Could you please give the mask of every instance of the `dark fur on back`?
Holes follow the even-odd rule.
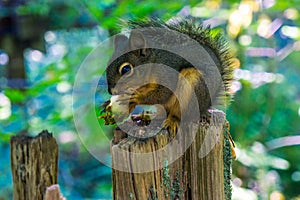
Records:
[[[219,69],[223,82],[225,90],[227,97],[232,78],[233,64],[232,62],[233,56],[229,50],[229,46],[228,44],[220,32],[213,31],[209,26],[206,27],[192,18],[192,19],[181,18],[173,20],[169,22],[164,22],[159,19],[145,18],[147,19],[130,20],[125,22],[125,26],[131,29],[135,29],[152,27],[165,28],[179,32],[187,35],[196,41],[204,47],[212,57]]]

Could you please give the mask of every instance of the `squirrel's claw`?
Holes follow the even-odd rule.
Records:
[[[102,109],[100,113],[101,114],[107,111],[108,107],[108,106],[111,102],[112,101],[108,100],[104,102],[101,106]]]

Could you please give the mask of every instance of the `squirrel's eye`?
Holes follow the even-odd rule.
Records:
[[[127,76],[132,74],[133,70],[133,67],[131,63],[126,62],[122,64],[119,69],[119,73],[123,76],[125,73]]]

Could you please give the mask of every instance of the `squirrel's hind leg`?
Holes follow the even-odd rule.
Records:
[[[197,86],[202,76],[201,72],[200,71],[196,69],[191,67],[192,68],[186,68],[180,71],[180,73],[177,84],[176,89],[171,97],[167,102],[165,105],[166,110],[168,114],[167,118],[164,123],[163,127],[167,129],[171,134],[176,134],[181,121],[181,114],[184,112],[189,112],[188,109],[189,104],[191,100],[194,90],[195,86]],[[187,114],[189,113],[184,113]]]

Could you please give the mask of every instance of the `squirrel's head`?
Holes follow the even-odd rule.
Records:
[[[154,58],[152,49],[147,48],[147,44],[145,39],[142,33],[138,31],[132,30],[129,37],[122,34],[116,35],[114,39],[114,52],[111,58],[108,66],[106,70],[106,73],[108,85],[108,90],[110,94],[117,94],[133,86],[137,85],[141,85],[146,74],[149,76],[150,72],[145,71],[137,70],[137,66],[141,66],[150,62],[154,62]],[[118,89],[115,88],[118,83]]]
[[[176,73],[168,73],[166,69],[167,68],[179,71],[186,65],[190,65],[181,57],[167,50],[163,50],[162,47],[154,48],[152,42],[157,42],[161,44],[165,42],[164,33],[164,29],[151,29],[143,30],[133,29],[128,37],[122,34],[116,35],[114,39],[114,52],[109,62],[106,72],[108,87],[108,92],[113,95],[121,93],[133,88],[135,89],[150,86],[145,83],[151,83],[163,85],[168,85],[169,82],[175,83],[167,87],[170,89],[174,89],[178,76]]]

